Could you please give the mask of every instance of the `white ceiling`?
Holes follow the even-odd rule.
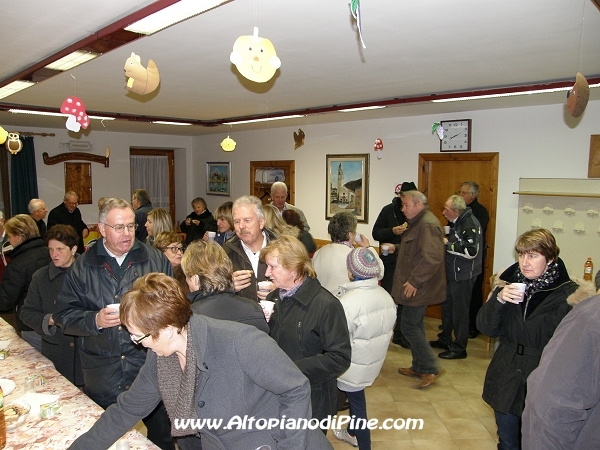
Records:
[[[416,96],[569,80],[579,71],[589,78],[600,76],[600,11],[591,0],[460,0],[451,3],[446,0],[361,0],[363,35],[367,49],[362,49],[347,0],[236,0],[148,37],[134,41],[85,64],[0,101],[27,106],[59,107],[67,96],[76,95],[83,99],[88,111],[202,120],[210,120]],[[50,2],[46,0],[4,0],[0,36],[0,81],[7,78],[152,2],[147,0],[65,0]],[[124,121],[105,122],[108,130],[187,135],[227,132],[231,130],[427,114],[565,102],[565,93],[476,101],[445,104],[407,104],[372,112],[323,114],[259,125],[204,127],[180,127]],[[274,79],[262,85],[245,80],[228,60],[234,42],[240,35],[251,34],[254,26],[259,26],[259,35],[272,41],[282,64]],[[123,64],[132,51],[140,55],[144,66],[151,57],[159,67],[161,79],[160,89],[143,98],[126,91]],[[64,118],[44,118],[0,112],[0,124],[9,130],[31,126],[64,128]],[[591,89],[591,100],[600,99],[600,88]],[[104,129],[99,121],[93,121],[89,129]]]

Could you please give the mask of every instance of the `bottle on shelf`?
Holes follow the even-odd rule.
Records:
[[[0,388],[0,449],[1,449],[5,448],[6,444],[6,427],[4,409],[4,397],[3,392],[1,386]]]
[[[588,257],[586,262],[584,264],[584,274],[583,276],[584,280],[588,281],[592,281],[593,279],[593,262],[591,257]]]

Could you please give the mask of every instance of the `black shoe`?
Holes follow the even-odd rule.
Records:
[[[345,411],[349,410],[350,404],[349,406],[349,402],[347,399],[339,410],[340,411]]]
[[[449,345],[444,344],[438,340],[434,340],[436,341],[429,341],[430,346],[433,348],[440,349],[449,350]]]
[[[392,343],[400,346],[406,349],[410,349],[411,347],[409,343],[404,336],[400,335],[402,336],[394,336],[392,340]]]
[[[478,330],[473,330],[469,331],[469,339],[473,339],[478,337],[479,333],[480,334]]]
[[[467,358],[467,353],[466,351],[458,352],[447,350],[447,351],[439,353],[437,357],[444,359],[463,359]]]

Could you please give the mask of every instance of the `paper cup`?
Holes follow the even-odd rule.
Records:
[[[362,235],[359,233],[358,232],[355,236],[355,242],[358,243],[362,242]]]
[[[259,291],[266,291],[266,292],[270,291],[271,283],[270,281],[261,281],[257,283]]]
[[[389,253],[389,246],[387,245],[382,245],[381,248],[381,253],[383,256],[387,256]]]
[[[213,241],[215,239],[216,233],[217,232],[210,231],[206,232],[208,233],[208,240]]]
[[[448,226],[444,226],[444,233],[445,235],[449,235],[450,231],[450,226],[446,225]]]
[[[519,293],[521,293],[521,297],[520,302],[524,301],[523,300],[524,295],[526,287],[526,284],[524,283],[512,283],[509,285],[517,289],[518,289]]]
[[[118,303],[115,303],[107,305],[107,308],[110,308],[116,310],[116,313],[119,314],[120,308],[120,304]]]
[[[262,300],[258,303],[260,304],[264,314],[266,321],[269,322],[269,321],[274,309],[275,302],[267,300]]]

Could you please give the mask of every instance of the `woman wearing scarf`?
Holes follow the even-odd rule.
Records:
[[[488,300],[477,315],[477,327],[484,335],[502,338],[487,370],[482,398],[494,409],[499,439],[498,450],[521,449],[521,416],[525,405],[527,376],[538,366],[542,352],[558,325],[574,304],[595,293],[591,283],[576,283],[570,279],[563,261],[558,257],[559,249],[553,235],[546,229],[535,229],[522,234],[516,241],[515,250],[518,255],[518,262],[499,275]],[[513,283],[525,283],[525,290],[523,294]]]
[[[194,435],[202,442],[185,439],[181,442],[180,449],[227,450],[254,449],[258,448],[312,450],[333,449],[322,433],[302,427],[284,427],[278,422],[311,418],[310,397],[311,393],[308,380],[267,334],[253,327],[230,321],[221,321],[193,313],[189,302],[174,279],[164,274],[150,273],[138,279],[131,290],[121,298],[120,319],[131,335],[131,341],[149,348],[147,359],[130,389],[118,396],[117,403],[110,406],[88,432],[78,438],[72,445],[71,449],[107,448],[163,401],[171,421],[171,432],[174,437]],[[220,425],[198,429],[180,427],[181,419],[223,421]],[[255,425],[241,424],[245,417]]]

